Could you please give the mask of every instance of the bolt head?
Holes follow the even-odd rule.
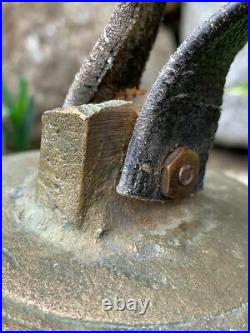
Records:
[[[186,196],[192,192],[197,181],[199,172],[199,160],[198,156],[194,151],[187,147],[182,146],[175,149],[165,160],[162,167],[161,178],[161,193],[165,196],[172,199],[177,199],[182,198]]]
[[[190,185],[195,177],[194,171],[194,167],[193,166],[189,164],[186,164],[181,167],[179,174],[179,183],[184,186],[186,186]]]

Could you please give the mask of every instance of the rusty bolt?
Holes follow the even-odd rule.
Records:
[[[183,146],[175,149],[165,160],[162,167],[161,174],[161,193],[165,196],[172,199],[178,199],[184,197],[192,192],[197,181],[198,174],[199,170],[199,160],[198,156],[194,151],[189,148]]]

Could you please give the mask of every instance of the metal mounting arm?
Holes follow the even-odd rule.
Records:
[[[202,188],[206,164],[209,150],[212,146],[219,118],[225,80],[230,66],[235,56],[247,41],[248,13],[248,3],[242,3],[229,3],[208,20],[199,28],[181,45],[160,74],[153,86],[146,100],[136,124],[129,146],[121,178],[117,188],[119,194],[146,199],[164,200],[169,194],[163,191],[162,176],[171,188],[178,183],[178,188],[171,197],[179,197],[182,188],[178,179],[181,175],[181,163],[177,164],[178,172],[169,173],[166,169],[166,164],[171,152],[175,151],[177,146],[183,146],[187,151],[178,152],[179,159],[190,165],[198,166],[198,173],[187,193]],[[189,164],[190,156],[188,149],[193,151],[199,159],[194,163],[193,156]],[[188,175],[182,175],[182,180],[187,181]],[[173,181],[167,178],[174,177]],[[169,159],[172,164],[173,158]]]
[[[125,3],[118,3],[101,37],[99,38],[89,56],[85,59],[70,88],[64,103],[64,107],[77,106],[88,103],[97,103],[107,101],[115,98],[118,92],[128,88],[134,88],[139,86],[141,76],[156,36],[165,7],[165,3],[155,3],[127,2]]]

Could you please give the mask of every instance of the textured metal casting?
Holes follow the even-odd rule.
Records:
[[[41,142],[37,191],[37,200],[47,208],[60,210],[70,222],[81,227],[85,219],[85,229],[90,222],[86,222],[85,216],[88,209],[97,201],[100,195],[108,195],[106,185],[108,175],[113,177],[113,182],[117,181],[116,172],[121,171],[116,169],[124,154],[136,120],[137,114],[131,102],[115,100],[97,104],[89,104],[76,107],[59,108],[45,112],[42,118],[43,126]],[[92,224],[92,228],[101,229],[100,225]]]
[[[208,152],[216,129],[226,73],[234,56],[246,41],[247,3],[231,3],[206,23],[181,46],[155,83],[140,115],[128,151],[127,146],[137,118],[137,113],[130,103],[116,100],[98,104],[78,105],[112,98],[120,89],[137,86],[157,30],[165,4],[155,3],[126,3],[119,4],[103,34],[77,76],[65,101],[67,108],[51,110],[44,114],[40,157],[38,152],[15,154],[3,158],[3,329],[8,330],[116,330],[133,329],[158,330],[247,330],[247,187],[221,174],[208,172],[205,190],[177,202],[170,200],[166,203],[166,198],[179,198],[201,188]],[[103,300],[119,298],[150,301],[147,311],[142,317],[138,312],[124,311],[103,311]],[[134,200],[118,194],[116,190],[126,152],[127,156],[118,188],[119,193],[137,198],[154,199],[164,201]]]
[[[78,229],[60,213],[58,209],[49,210],[39,205],[35,198],[39,157],[39,152],[29,152],[5,157],[3,163],[3,324],[4,330],[130,330],[134,329],[147,330],[247,330],[247,187],[240,183],[221,174],[208,172],[207,176],[206,189],[189,198],[176,202],[163,203],[128,199],[117,194],[115,190],[116,179],[109,169],[105,176],[107,180],[96,202],[92,205],[88,217],[89,226],[87,230]],[[144,315],[129,311],[102,311],[102,299],[112,299],[117,296],[124,299],[150,299],[149,307]],[[98,230],[97,225],[106,225],[106,230]],[[117,170],[121,167],[117,160]],[[71,194],[67,200],[72,201]],[[91,226],[96,230],[92,233]]]
[[[225,79],[230,66],[235,56],[247,41],[248,21],[248,3],[231,2],[209,19],[188,38],[183,43],[160,73],[148,96],[137,121],[128,149],[121,178],[117,188],[118,194],[145,199],[166,200],[165,196],[161,194],[161,166],[166,156],[178,145],[186,146],[193,150],[199,157],[199,175],[194,189],[201,189],[203,185],[203,179],[209,150],[213,144],[220,114]]]
[[[97,103],[109,100],[114,99],[119,92],[127,88],[138,88],[141,76],[157,33],[165,7],[165,3],[155,3],[126,2],[118,4],[113,13],[109,23],[106,27],[102,35],[95,45],[89,56],[85,59],[70,88],[64,103],[64,107],[74,106],[93,102]]]

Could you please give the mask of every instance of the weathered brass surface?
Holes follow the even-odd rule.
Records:
[[[71,330],[102,329],[133,329],[133,328],[177,330],[211,329],[247,329],[247,187],[219,173],[207,173],[204,191],[198,193],[177,203],[147,202],[125,198],[116,194],[113,183],[106,195],[99,198],[99,203],[93,206],[89,218],[103,219],[110,227],[108,231],[93,238],[88,231],[78,230],[74,224],[67,222],[57,208],[53,211],[47,210],[38,204],[35,198],[39,155],[37,151],[3,158],[3,244],[4,248],[3,263],[3,323],[5,329],[67,329]],[[127,298],[143,299],[150,298],[149,308],[144,316],[128,311],[102,311],[101,302],[103,298],[111,298],[115,295]]]
[[[67,220],[79,226],[84,225],[87,229],[89,219],[84,219],[87,212],[100,196],[107,195],[109,190],[106,186],[107,177],[112,178],[114,183],[120,168],[121,159],[126,150],[137,116],[135,109],[130,102],[114,100],[103,103],[82,105],[78,107],[59,108],[45,112],[42,118],[43,126],[41,142],[37,191],[37,200],[46,207],[53,210],[57,209],[62,212]],[[102,228],[99,222],[95,229]]]
[[[165,160],[163,164],[161,176],[161,193],[165,196],[172,199],[177,199],[182,198],[191,193],[195,186],[197,181],[199,170],[199,159],[197,154],[192,150],[187,147],[178,147],[172,152],[169,155]]]

